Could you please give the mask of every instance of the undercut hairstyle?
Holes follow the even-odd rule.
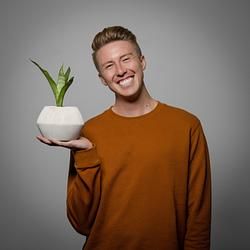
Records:
[[[110,27],[104,28],[101,32],[97,33],[93,40],[92,44],[92,48],[93,50],[92,57],[96,68],[99,72],[98,62],[97,64],[96,55],[97,51],[105,45],[111,42],[118,41],[129,41],[134,44],[138,56],[142,56],[141,50],[137,42],[136,36],[129,30],[121,26],[112,26]]]

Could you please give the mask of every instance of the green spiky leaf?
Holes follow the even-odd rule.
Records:
[[[65,81],[67,82],[68,81],[71,70],[69,66],[65,74]]]
[[[68,88],[69,88],[72,83],[74,79],[74,77],[71,77],[69,81],[68,80],[67,84],[65,84],[61,90],[57,99],[57,106],[63,106],[63,102],[65,94]]]
[[[61,90],[65,85],[66,84],[65,77],[63,69],[63,65],[62,65],[59,71],[58,75],[57,86],[58,94],[59,94]]]
[[[36,65],[42,72],[45,76],[49,83],[53,91],[55,98],[57,107],[58,106],[63,106],[63,102],[65,94],[71,84],[72,84],[74,77],[71,77],[70,80],[69,79],[68,81],[71,70],[69,66],[65,74],[64,71],[63,64],[60,68],[58,74],[57,82],[54,81],[50,75],[47,70],[43,69],[39,64],[34,61],[30,59],[30,61]]]
[[[34,61],[30,59],[30,61],[36,65],[41,71],[44,75],[48,81],[55,97],[56,99],[58,94],[57,85],[53,79],[50,75],[47,70],[43,69],[39,64]]]

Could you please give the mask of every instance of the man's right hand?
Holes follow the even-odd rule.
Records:
[[[61,141],[53,139],[49,139],[43,136],[40,135],[36,137],[39,141],[50,146],[58,146],[66,148],[73,150],[87,150],[92,148],[93,146],[93,145],[87,138],[83,137],[81,137],[78,139],[67,141]]]

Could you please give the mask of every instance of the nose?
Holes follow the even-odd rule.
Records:
[[[121,63],[117,63],[116,68],[116,73],[118,76],[122,76],[126,73],[126,69]]]

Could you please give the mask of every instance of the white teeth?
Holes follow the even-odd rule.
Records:
[[[128,77],[130,78],[127,78],[123,80],[122,79],[119,83],[122,87],[126,87],[129,86],[133,78],[132,77]]]

